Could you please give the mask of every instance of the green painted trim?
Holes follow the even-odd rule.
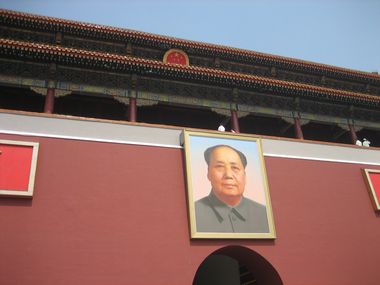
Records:
[[[230,102],[220,102],[211,100],[180,96],[141,91],[132,92],[134,90],[127,89],[109,88],[109,87],[80,84],[58,81],[54,82],[47,80],[41,80],[28,78],[0,75],[0,83],[9,84],[22,87],[37,87],[44,88],[53,87],[57,89],[74,92],[81,92],[103,94],[111,96],[126,97],[134,97],[141,99],[157,101],[161,102],[178,103],[187,105],[208,107],[213,108],[227,109],[230,110]]]
[[[214,108],[226,109],[230,110],[230,103],[228,102],[220,102],[211,100],[180,96],[176,95],[170,95],[161,93],[157,93],[142,91],[138,91],[137,94],[137,98],[140,99],[150,100],[162,102],[172,103],[176,103],[195,106],[201,106],[205,107]]]
[[[233,104],[226,102],[220,102],[211,100],[180,96],[141,91],[134,92],[129,89],[122,89],[72,83],[59,81],[55,82],[43,80],[3,75],[0,74],[0,83],[23,87],[31,87],[48,88],[54,86],[58,89],[68,91],[103,94],[111,96],[126,97],[136,97],[143,100],[149,100],[161,102],[176,103],[194,106],[200,106],[212,108],[231,110]],[[236,107],[237,111],[259,114],[293,118],[293,113],[289,110],[284,110],[241,104],[237,104]],[[341,124],[347,124],[347,118],[319,115],[307,113],[301,113],[300,115],[301,119],[309,120],[319,122]],[[380,129],[380,123],[356,120],[353,122],[357,126],[368,128]]]

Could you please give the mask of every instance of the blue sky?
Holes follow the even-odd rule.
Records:
[[[91,0],[0,0],[1,8],[80,21],[125,28],[186,39],[240,48],[347,68],[369,72],[380,71],[380,0],[229,0],[187,0],[111,0],[105,1]]]

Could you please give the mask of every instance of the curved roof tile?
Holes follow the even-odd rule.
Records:
[[[195,79],[200,76],[203,77],[202,81],[228,80],[230,83],[234,83],[242,87],[246,84],[253,84],[273,88],[284,88],[288,90],[305,92],[308,96],[322,96],[334,98],[347,101],[347,99],[371,102],[376,104],[380,104],[380,97],[366,94],[340,90],[281,80],[258,76],[202,67],[177,65],[171,64],[166,64],[160,61],[144,59],[135,57],[84,50],[44,44],[39,44],[27,42],[5,39],[0,39],[0,46],[3,53],[8,49],[16,51],[28,51],[43,54],[65,56],[69,58],[88,59],[96,61],[103,61],[113,63],[123,64],[127,66],[134,66],[148,68],[156,68],[162,74],[169,73],[173,76],[186,75],[190,78]]]
[[[146,39],[156,42],[172,44],[185,48],[186,47],[215,52],[223,53],[251,58],[258,58],[263,60],[280,64],[285,64],[313,70],[331,72],[338,74],[350,75],[354,77],[365,78],[380,81],[380,75],[372,73],[343,68],[302,60],[268,54],[258,52],[219,45],[211,44],[188,40],[142,32],[129,29],[117,28],[103,25],[93,24],[44,16],[39,16],[32,14],[2,9],[0,9],[0,15],[17,19],[21,19],[49,24],[53,24],[59,27],[63,27],[67,26],[78,29],[93,31],[97,31],[108,34],[116,34],[122,37],[128,37]]]

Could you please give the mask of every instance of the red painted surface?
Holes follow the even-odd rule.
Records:
[[[354,144],[355,145],[357,140],[358,140],[357,134],[356,134],[354,126],[352,124],[348,124],[350,133],[350,136],[352,144]]]
[[[178,64],[183,65],[187,65],[187,61],[186,56],[176,51],[173,51],[167,55],[167,63]]]
[[[27,191],[29,182],[31,166],[33,150],[33,146],[24,146],[4,144],[0,144],[0,190],[8,190],[23,191]]]
[[[369,173],[369,175],[374,191],[376,195],[377,201],[380,201],[380,173]]]
[[[129,98],[128,113],[128,118],[130,122],[136,122],[137,120],[137,105],[136,98],[131,98],[133,97]]]
[[[44,109],[44,113],[52,114],[54,112],[55,90],[54,88],[48,88],[47,93],[45,99]]]
[[[377,285],[380,277],[378,266],[380,259],[380,217],[374,212],[360,168],[370,168],[366,165],[349,164],[269,157],[265,158],[277,234],[277,240],[190,240],[189,236],[182,149],[130,145],[5,135],[0,135],[4,139],[18,139],[38,141],[40,145],[33,200],[0,198],[0,284],[92,284],[191,284],[197,268],[208,255],[226,246],[235,245],[249,248],[261,255],[276,269],[285,284],[339,284],[352,285],[356,284]]]
[[[301,125],[300,120],[299,118],[295,117],[294,118],[294,123],[295,137],[298,139],[304,139]]]
[[[240,131],[238,118],[237,113],[237,111],[231,110],[231,123],[232,127],[231,125],[233,131],[237,133],[241,132]]]

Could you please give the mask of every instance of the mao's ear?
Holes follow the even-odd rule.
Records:
[[[210,179],[210,173],[207,169],[207,177],[209,181]]]

